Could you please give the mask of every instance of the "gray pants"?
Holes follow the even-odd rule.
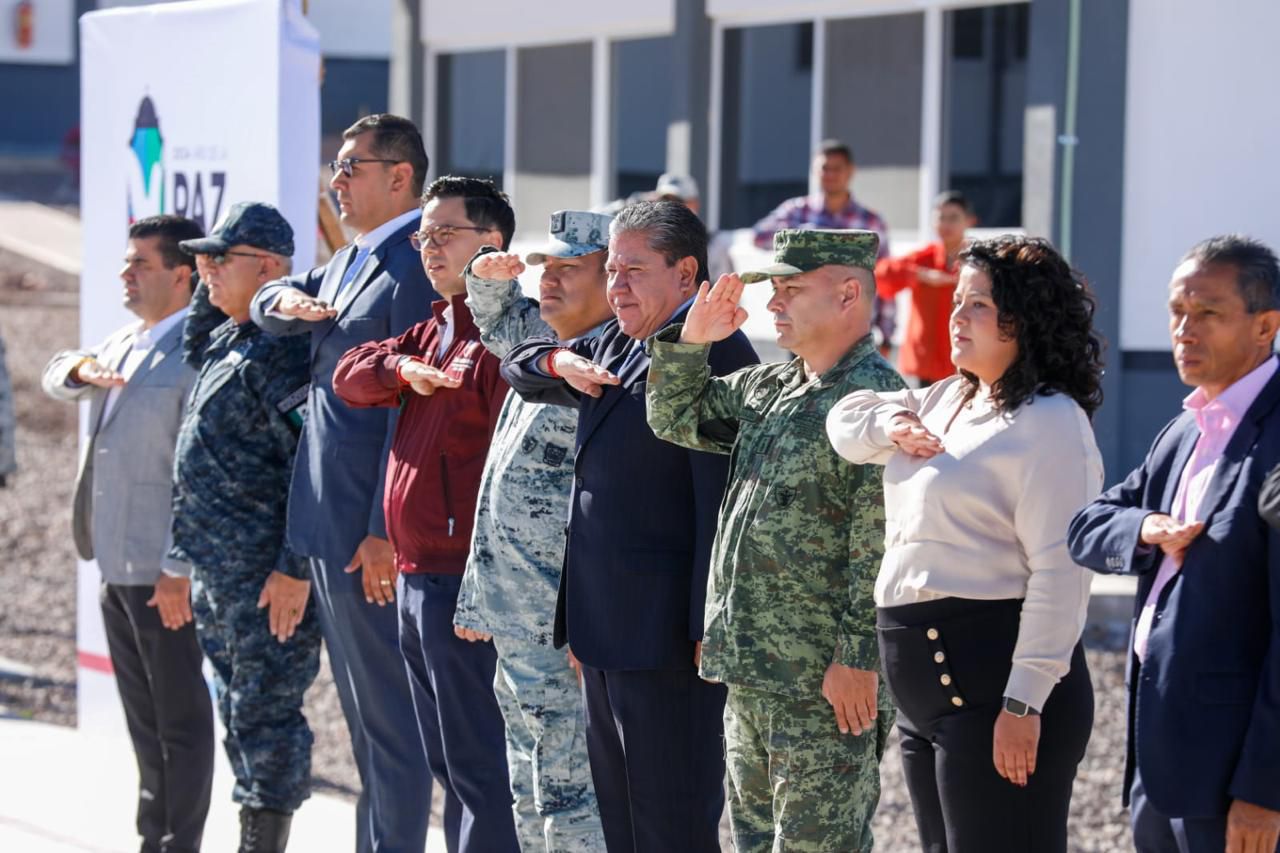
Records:
[[[494,688],[506,725],[507,755],[519,843],[523,853],[593,853],[606,849],[587,756],[581,690],[563,651],[495,635],[494,642],[498,657]]]

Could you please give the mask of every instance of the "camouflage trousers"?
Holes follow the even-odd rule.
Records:
[[[606,848],[587,756],[581,690],[563,651],[497,635],[493,640],[498,657],[494,688],[506,727],[507,759],[513,796],[517,835],[522,853],[596,853]]]
[[[729,790],[729,809],[735,850],[739,853],[782,853],[787,850],[808,853],[866,853],[872,849],[871,823],[880,794],[879,763],[895,716],[883,690],[874,730],[858,736],[840,734],[831,706],[823,699],[804,700],[737,685],[729,685],[724,721]]]
[[[269,633],[268,610],[257,608],[257,601],[269,572],[236,572],[196,566],[192,578],[192,603],[198,641],[213,670],[218,714],[226,732],[224,747],[235,778],[233,801],[245,806],[291,813],[309,796],[312,735],[302,711],[304,693],[315,679],[319,666],[320,630],[312,601],[294,635],[282,644]]]

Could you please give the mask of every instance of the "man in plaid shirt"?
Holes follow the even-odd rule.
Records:
[[[814,168],[819,178],[820,193],[792,198],[783,202],[754,226],[755,243],[760,249],[772,250],[774,233],[783,229],[854,229],[875,231],[880,237],[878,258],[889,257],[888,227],[877,213],[860,205],[853,199],[850,188],[855,170],[852,148],[841,141],[830,139],[822,142],[814,159]],[[882,352],[887,352],[895,326],[895,305],[893,301],[877,299],[873,324],[880,331]]]

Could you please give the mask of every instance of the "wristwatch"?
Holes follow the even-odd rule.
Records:
[[[1019,700],[1007,696],[1003,698],[1003,710],[1008,713],[1016,717],[1023,718],[1029,715],[1038,716],[1040,711]]]

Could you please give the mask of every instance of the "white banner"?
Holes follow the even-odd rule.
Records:
[[[121,305],[120,269],[131,221],[159,213],[179,214],[200,221],[207,232],[236,201],[261,201],[276,204],[295,230],[295,269],[314,266],[319,157],[320,52],[318,34],[302,14],[298,0],[200,0],[93,12],[81,17],[81,81],[83,269],[81,281],[81,340],[93,344],[134,318]],[[79,565],[79,723],[84,728],[118,728],[121,720],[97,604],[98,571],[93,563]]]

